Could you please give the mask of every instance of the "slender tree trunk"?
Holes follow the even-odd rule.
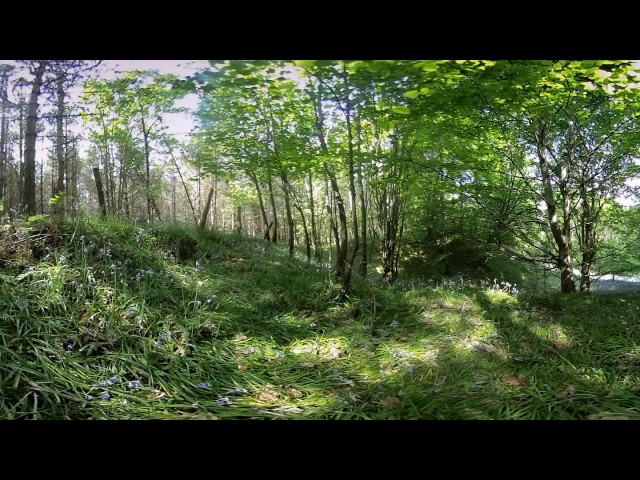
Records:
[[[40,200],[39,204],[40,208],[40,213],[44,215],[44,193],[43,189],[44,185],[44,171],[43,173],[44,165],[44,159],[42,159],[42,160],[39,165],[40,165],[40,174],[39,176],[40,180],[39,184],[40,188],[39,187]]]
[[[21,199],[24,198],[25,169],[25,134],[25,121],[23,112],[24,110],[24,103],[20,101],[19,108],[19,170],[18,195]],[[21,211],[27,207],[23,203],[20,209]]]
[[[56,81],[56,89],[58,106],[57,110],[56,121],[57,133],[56,137],[57,179],[54,191],[54,196],[64,193],[65,189],[64,181],[65,165],[65,160],[64,149],[65,139],[63,126],[65,106],[64,99],[65,92],[64,87],[65,76],[62,72],[58,72],[58,77]],[[64,212],[64,200],[59,198],[54,207],[55,213],[62,215]]]
[[[172,220],[175,224],[176,220],[176,182],[175,175],[173,175],[172,178]]]
[[[240,235],[242,232],[243,227],[242,220],[242,208],[241,206],[237,206],[236,211],[236,225],[235,229],[237,234]]]
[[[205,228],[208,215],[211,204],[211,200],[213,196],[214,192],[214,188],[212,187],[209,192],[207,198],[202,215],[199,226],[200,230],[204,230]]]
[[[99,205],[101,210],[101,215],[104,220],[107,216],[107,210],[105,200],[105,196],[103,186],[101,179],[100,172],[98,167],[94,167],[93,170],[98,196]]]
[[[267,178],[267,182],[269,193],[270,201],[272,209],[273,219],[274,228],[271,241],[275,244],[277,242],[278,230],[278,218],[274,195],[273,192],[272,179],[270,173]]]
[[[150,155],[148,137],[149,132],[146,130],[145,121],[144,111],[142,105],[140,105],[141,121],[144,145],[145,169],[145,186],[147,198],[147,206],[148,222],[153,222],[152,207],[151,195],[150,186]]]
[[[366,278],[368,265],[368,254],[367,250],[368,246],[367,233],[367,209],[365,193],[363,181],[362,169],[361,146],[362,139],[361,136],[361,130],[360,117],[356,116],[357,145],[358,153],[360,157],[358,162],[356,171],[357,175],[358,188],[360,199],[361,239],[362,258],[360,263],[359,270],[360,275]]]
[[[336,277],[343,279],[343,286],[345,281],[348,247],[348,231],[347,218],[344,203],[339,189],[337,180],[334,171],[330,169],[328,163],[324,162],[325,173],[329,178],[335,200],[337,205],[339,224],[340,224],[339,237],[336,237],[336,259],[334,272]],[[322,97],[322,91],[319,85],[319,91],[317,95],[312,95],[314,102],[314,108],[316,116],[316,134],[320,144],[321,149],[324,155],[329,155],[329,151],[325,140],[324,127],[324,116],[321,103]]]
[[[176,160],[170,147],[169,143],[165,139],[165,145],[167,146],[170,156],[171,157],[182,184],[189,204],[192,212],[195,224],[197,225],[198,221],[193,203],[190,196],[189,191],[182,175],[179,165]]]
[[[305,240],[307,259],[310,263],[311,259],[311,240],[307,226],[307,224],[304,213],[302,209],[297,202],[294,202],[294,206],[300,214],[302,221]]]
[[[336,248],[336,258],[340,257],[341,251],[340,237],[337,225],[335,202],[335,192],[329,190],[328,169],[325,164],[325,207],[328,215],[330,226],[330,233],[329,237],[330,251],[331,253],[331,232],[333,237]],[[341,277],[344,270],[344,261],[340,262],[336,261],[334,264],[334,275],[337,277]]]
[[[563,228],[558,224],[557,209],[551,182],[551,177],[549,165],[546,155],[546,144],[545,129],[546,125],[544,121],[540,120],[537,127],[536,136],[537,152],[542,178],[542,182],[544,190],[543,194],[547,209],[548,220],[551,231],[558,250],[557,264],[560,269],[561,279],[561,293],[571,293],[575,291],[575,284],[573,278],[573,272],[570,253],[570,225],[564,225]],[[568,195],[563,195],[565,211],[563,213],[563,217],[566,223],[569,212],[566,211],[568,204]],[[566,181],[567,173],[566,167],[561,166],[560,173],[560,182]]]
[[[13,67],[7,65],[3,65],[0,74],[0,91],[1,107],[0,130],[0,215],[5,215],[7,202],[5,200],[5,174],[7,163],[7,135],[8,125],[6,113],[7,113],[7,107],[8,97],[7,93],[8,89],[8,79]]]
[[[353,249],[350,257],[347,263],[342,287],[343,295],[349,292],[353,267],[359,248],[359,233],[358,226],[357,203],[355,184],[353,136],[351,121],[351,106],[348,92],[345,99],[346,106],[344,113],[346,118],[348,143],[349,163],[349,188],[351,204],[351,216],[353,227]],[[346,72],[345,72],[344,81],[347,85]]]
[[[248,175],[254,184],[257,194],[259,202],[260,210],[262,216],[264,227],[264,239],[269,241],[269,232],[270,228],[264,203],[261,190],[257,176],[254,172],[249,172]]]
[[[46,60],[38,60],[34,70],[34,77],[29,102],[27,108],[27,122],[25,136],[25,155],[24,178],[23,204],[26,209],[27,214],[34,215],[37,209],[36,202],[35,163],[38,111],[38,98],[40,94],[43,77],[46,69],[50,61]]]
[[[312,174],[310,171],[308,175],[309,185],[309,200],[310,208],[311,228],[314,250],[314,257],[316,261],[320,261],[322,257],[321,244],[315,218],[314,190],[313,187]]]
[[[218,188],[218,178],[214,176],[213,180],[213,184],[212,188],[214,189],[213,204],[213,209],[212,213],[211,224],[212,228],[217,228],[217,210]]]
[[[580,220],[581,238],[581,250],[582,254],[581,265],[580,292],[586,293],[590,292],[591,282],[590,270],[596,255],[596,245],[597,241],[596,234],[596,221],[600,209],[604,204],[599,207],[590,201],[587,192],[587,187],[583,178],[580,191],[581,195],[582,208]]]
[[[282,185],[284,196],[285,210],[287,222],[288,230],[288,247],[289,255],[292,256],[294,252],[294,243],[295,239],[294,232],[294,224],[292,212],[291,207],[291,186],[288,181],[286,173],[281,174]]]

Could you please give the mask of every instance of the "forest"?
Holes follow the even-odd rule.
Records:
[[[15,60],[0,62],[0,419],[60,419],[567,420],[640,419],[640,332],[640,60],[216,60],[193,62],[189,71],[113,67],[113,60]],[[176,132],[176,120],[189,131]]]

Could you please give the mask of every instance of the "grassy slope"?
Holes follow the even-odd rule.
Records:
[[[29,236],[0,238],[0,359],[0,418],[84,418],[107,419],[157,418],[233,419],[250,418],[331,419],[539,419],[640,418],[637,366],[640,362],[638,322],[639,296],[516,296],[489,288],[455,280],[430,284],[401,282],[394,288],[381,288],[356,278],[351,299],[337,304],[338,289],[325,269],[287,256],[283,248],[262,242],[168,226],[153,230],[114,221],[104,225],[92,221],[72,226],[64,235],[64,245],[44,252],[39,262],[25,260]],[[493,267],[508,277],[516,273],[503,264]]]

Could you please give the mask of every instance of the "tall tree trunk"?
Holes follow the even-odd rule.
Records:
[[[94,167],[93,170],[96,186],[98,197],[99,204],[101,211],[102,218],[105,219],[107,215],[107,210],[105,200],[105,196],[103,186],[101,179],[100,172],[98,167]]]
[[[561,278],[561,293],[570,293],[575,292],[575,284],[573,279],[573,275],[570,252],[570,225],[564,225],[561,227],[558,222],[556,203],[552,187],[550,169],[546,154],[546,143],[545,131],[546,123],[541,119],[537,125],[536,138],[537,153],[541,172],[543,188],[543,197],[546,203],[548,220],[551,231],[558,250],[557,263],[560,270]],[[560,171],[560,182],[566,181],[568,173],[565,166],[561,166]],[[567,195],[563,195],[563,201],[565,209],[563,213],[563,217],[566,223],[569,212],[565,211],[568,206]]]
[[[316,261],[320,261],[322,257],[321,243],[318,231],[316,224],[315,215],[314,192],[312,178],[312,174],[310,171],[308,175],[309,185],[309,197],[310,211],[311,227],[312,237],[314,249],[314,257]]]
[[[349,98],[349,91],[345,96],[345,106],[344,113],[346,118],[347,128],[349,163],[349,188],[351,204],[351,215],[353,227],[353,249],[350,257],[347,263],[343,280],[342,287],[343,295],[349,292],[353,267],[359,248],[359,233],[358,226],[357,203],[355,184],[354,161],[353,135],[351,121],[351,104]],[[348,88],[347,78],[345,70],[344,75],[345,86]]]
[[[175,224],[176,220],[176,180],[175,175],[172,175],[172,220]]]
[[[40,94],[43,77],[46,69],[50,61],[46,60],[38,60],[34,70],[34,77],[29,102],[27,108],[27,120],[25,136],[25,155],[24,176],[23,205],[26,209],[27,215],[34,215],[37,209],[36,202],[35,161],[37,131],[38,109],[38,98]]]
[[[187,185],[183,177],[178,163],[173,154],[173,152],[168,142],[165,139],[165,145],[167,146],[170,156],[171,157],[182,184],[185,191],[186,196],[192,212],[195,224],[197,225],[198,221],[193,203],[191,199]]]
[[[596,237],[596,223],[599,212],[606,202],[603,202],[599,205],[596,204],[595,199],[589,197],[586,186],[584,176],[580,186],[580,192],[582,207],[580,219],[580,246],[582,254],[581,265],[580,292],[586,293],[590,292],[591,282],[590,270],[596,255],[597,238]]]
[[[64,193],[65,189],[64,181],[65,167],[65,158],[64,151],[65,139],[63,126],[65,106],[64,99],[65,92],[64,87],[65,76],[62,72],[58,72],[58,77],[56,81],[56,89],[58,106],[57,110],[56,123],[57,130],[56,135],[57,179],[54,191],[54,196]],[[61,215],[64,214],[64,199],[60,198],[55,203],[54,212]]]
[[[307,259],[310,263],[311,259],[311,240],[307,226],[307,224],[304,213],[302,209],[297,202],[294,202],[294,206],[300,214],[302,221],[305,240]]]
[[[152,204],[150,186],[150,155],[148,137],[149,132],[146,130],[145,121],[144,111],[142,105],[140,105],[141,121],[144,145],[145,169],[145,187],[147,198],[147,206],[148,222],[153,222],[152,208]]]
[[[329,182],[328,178],[329,176],[327,167],[325,164],[325,175],[324,179],[325,183],[325,207],[328,215],[330,226],[329,244],[330,248],[330,257],[331,255],[331,232],[333,235],[333,239],[336,246],[336,258],[339,257],[341,252],[340,237],[337,225],[335,202],[335,192],[329,190]],[[344,269],[344,262],[336,262],[334,264],[334,275],[337,277],[341,277]],[[342,268],[342,271],[337,269]]]
[[[22,199],[24,198],[25,162],[25,130],[24,107],[24,102],[21,101],[19,105],[19,181],[18,196]],[[19,210],[23,210],[27,207],[24,203]]]
[[[270,225],[268,221],[266,210],[265,208],[261,190],[257,176],[254,172],[249,172],[248,175],[254,184],[257,194],[259,202],[260,210],[262,216],[264,227],[264,239],[268,240],[270,239],[269,235]]]
[[[288,231],[288,247],[289,255],[292,256],[294,252],[294,243],[295,239],[294,232],[294,224],[292,212],[291,207],[291,186],[288,181],[286,173],[281,174],[282,185],[284,196],[285,209],[287,221]]]
[[[362,168],[361,145],[362,141],[361,134],[360,116],[358,115],[356,119],[357,145],[358,153],[360,157],[357,164],[357,174],[358,188],[360,199],[361,237],[361,241],[362,257],[359,268],[359,273],[364,277],[366,277],[368,265],[367,238],[367,209],[365,193],[363,182]]]
[[[339,237],[336,237],[336,259],[334,272],[336,277],[342,278],[344,283],[347,260],[348,246],[348,228],[345,208],[334,171],[330,169],[328,163],[324,162],[325,173],[329,179],[338,210],[338,217],[340,225]],[[314,105],[316,120],[316,134],[320,144],[321,149],[324,155],[329,155],[329,151],[325,140],[324,127],[324,115],[322,109],[322,90],[321,85],[318,85],[318,94],[313,93],[312,98]]]
[[[239,236],[242,232],[243,227],[242,220],[242,207],[237,205],[236,210],[236,222],[235,231]]]
[[[7,110],[8,94],[7,96],[9,75],[13,69],[13,67],[8,65],[2,65],[0,68],[0,96],[1,102],[0,135],[0,215],[4,215],[6,211],[5,190],[5,174],[7,163],[7,132],[8,128],[7,115]]]
[[[212,187],[209,192],[207,198],[202,215],[199,226],[200,230],[204,230],[206,225],[207,218],[211,204],[211,200],[213,196],[214,192],[214,188]]]
[[[212,188],[214,189],[213,202],[212,213],[211,224],[212,228],[217,228],[217,211],[218,189],[218,177],[214,175],[213,179],[213,183]]]
[[[267,182],[270,200],[271,205],[272,209],[273,219],[274,228],[271,241],[275,244],[277,242],[278,230],[278,218],[274,195],[273,192],[272,179],[270,173],[269,173],[267,178]]]

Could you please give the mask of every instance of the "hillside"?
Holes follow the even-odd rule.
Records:
[[[640,418],[636,366],[639,361],[637,318],[640,300],[636,295],[591,295],[586,298],[556,294],[516,295],[507,287],[495,289],[488,277],[484,284],[455,277],[430,283],[404,279],[391,288],[356,277],[350,298],[339,302],[339,285],[333,282],[329,271],[297,257],[289,258],[284,245],[174,226],[147,227],[125,222],[84,220],[70,223],[58,231],[21,228],[0,236],[0,419],[557,419]]]

